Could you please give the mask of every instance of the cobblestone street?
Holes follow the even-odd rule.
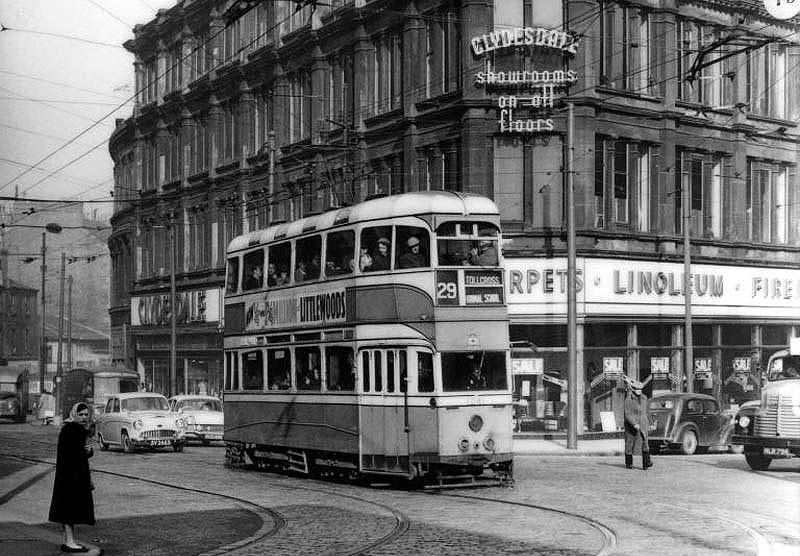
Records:
[[[659,553],[680,555],[733,554],[795,554],[800,541],[800,476],[793,462],[778,462],[769,472],[750,472],[741,456],[725,454],[686,457],[658,456],[651,471],[625,470],[620,457],[517,456],[515,485],[510,488],[487,488],[429,493],[316,481],[261,472],[226,469],[222,464],[225,449],[219,445],[208,447],[190,446],[182,453],[165,452],[128,454],[98,451],[92,460],[98,525],[78,529],[79,536],[110,554],[374,554],[467,555],[490,554],[553,554],[566,555]],[[56,429],[29,425],[4,425],[0,432],[3,447],[0,522],[40,525],[57,536],[57,525],[45,524],[53,477],[47,462],[53,460]],[[24,544],[4,545],[29,555]]]

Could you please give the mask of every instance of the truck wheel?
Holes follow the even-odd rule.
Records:
[[[121,442],[124,453],[134,453],[134,448],[132,443],[127,432],[122,432],[121,437]]]
[[[764,456],[760,454],[745,454],[746,461],[752,470],[760,471],[768,469],[771,463],[771,458]]]
[[[680,444],[681,452],[685,455],[690,455],[694,454],[697,449],[698,445],[697,436],[693,431],[687,430],[682,433],[680,439]]]

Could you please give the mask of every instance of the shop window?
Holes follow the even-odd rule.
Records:
[[[637,344],[640,346],[671,346],[672,342],[672,325],[648,324],[643,324],[637,326],[637,334],[638,340]]]
[[[306,238],[297,241],[296,248],[296,258],[295,281],[300,282],[319,279],[320,273],[321,249],[321,236],[318,235]]]
[[[750,346],[751,342],[751,327],[747,325],[737,324],[722,324],[721,328],[722,344],[732,346]]]
[[[331,232],[326,237],[326,253],[325,272],[326,276],[334,276],[353,273],[354,267],[354,257],[355,235],[352,229],[338,232]]]
[[[353,391],[355,388],[355,374],[353,354],[352,348],[340,346],[330,346],[325,349],[326,357],[326,384],[328,390],[341,391]]]
[[[627,346],[627,334],[628,332],[627,325],[622,324],[602,323],[604,324],[593,324],[585,326],[585,341],[584,343],[586,347],[623,346]]]
[[[308,347],[304,348],[296,348],[295,353],[296,385],[298,390],[304,390],[319,391],[321,387],[320,352],[318,347]]]
[[[449,353],[442,353],[442,385],[444,391],[491,390],[501,390],[507,388],[506,373],[506,358],[504,352],[453,352]]]
[[[698,346],[710,346],[714,345],[713,333],[713,329],[711,325],[693,325],[692,328],[693,345]]]
[[[420,268],[429,266],[430,243],[428,232],[423,228],[416,227],[398,226],[396,230],[396,241],[400,247],[396,251],[396,268],[403,269]]]
[[[264,383],[264,377],[263,354],[261,350],[246,352],[243,355],[243,369],[242,385],[244,390],[262,390]]]
[[[767,346],[779,346],[783,347],[787,345],[790,331],[788,326],[768,325],[764,325],[762,328],[762,345]]]
[[[267,351],[267,360],[268,382],[270,390],[287,390],[291,388],[291,377],[290,350],[285,349],[271,349]]]
[[[392,258],[392,228],[389,226],[382,226],[378,227],[369,227],[362,230],[360,239],[359,262],[359,267],[362,272],[383,271],[390,270]]]
[[[433,358],[431,353],[425,352],[417,352],[417,359],[418,366],[417,371],[417,392],[434,392]]]
[[[567,347],[567,327],[562,325],[510,325],[510,339],[512,343],[524,347],[528,347],[528,342],[538,347]]]
[[[242,288],[245,291],[259,289],[263,287],[264,257],[264,253],[262,249],[244,255],[243,269]]]

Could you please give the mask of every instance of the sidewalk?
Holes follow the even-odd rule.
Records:
[[[10,522],[0,521],[0,553],[6,556],[52,556],[66,553],[60,552],[59,548],[63,542],[62,535],[39,526],[16,522]],[[81,541],[83,545],[90,549],[89,552],[81,553],[91,556],[99,556],[103,551],[94,545]]]
[[[592,439],[577,439],[577,449],[567,449],[567,438],[558,438],[548,439],[522,434],[514,436],[514,454],[521,456],[540,456],[544,455],[555,456],[618,456],[624,454],[624,440],[620,438]]]

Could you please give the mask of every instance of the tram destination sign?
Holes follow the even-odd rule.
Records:
[[[267,294],[261,299],[246,302],[245,325],[247,331],[310,325],[311,326],[345,322],[347,318],[346,310],[347,304],[347,295],[345,289],[337,289],[290,297],[278,297]]]

